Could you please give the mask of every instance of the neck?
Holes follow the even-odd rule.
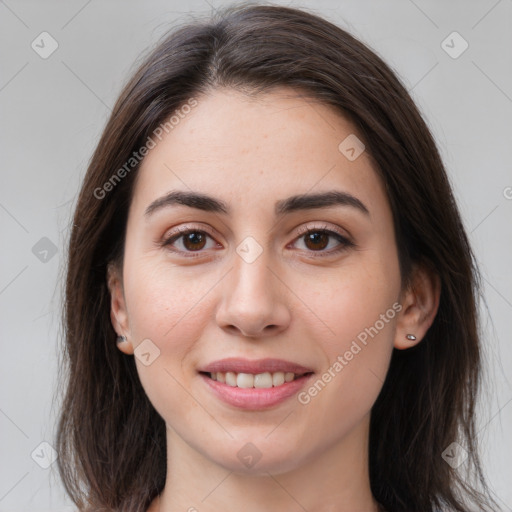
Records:
[[[219,510],[243,510],[247,512],[273,511],[358,512],[378,512],[379,508],[371,493],[368,466],[368,449],[369,415],[344,438],[303,460],[290,470],[281,473],[278,468],[251,473],[240,473],[218,464],[192,448],[170,429],[167,434],[168,463],[166,484],[161,496],[152,503],[147,512],[215,512]]]

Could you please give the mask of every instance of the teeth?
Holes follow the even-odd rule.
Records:
[[[246,388],[258,388],[260,389],[280,386],[286,382],[288,383],[301,376],[302,375],[297,375],[292,372],[266,372],[258,374],[227,372],[216,372],[210,373],[210,377],[215,380],[233,387]]]
[[[277,372],[272,375],[272,384],[273,386],[277,386],[282,385],[285,381],[285,374],[282,372]]]
[[[267,372],[264,373],[255,375],[253,379],[255,388],[271,388],[273,385],[273,377],[271,373]]]
[[[225,383],[230,386],[234,386],[233,387],[237,386],[237,378],[235,373],[231,372],[227,372],[225,375]],[[217,373],[217,374],[218,375],[220,372]]]
[[[239,373],[237,376],[236,381],[237,387],[242,388],[249,388],[254,387],[254,376],[251,374],[243,373]]]

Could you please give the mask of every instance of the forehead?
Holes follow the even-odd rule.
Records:
[[[145,157],[137,174],[133,204],[133,208],[144,209],[150,201],[173,189],[192,190],[219,197],[242,208],[270,206],[283,197],[301,193],[341,189],[377,206],[387,207],[384,190],[368,154],[364,151],[356,158],[347,158],[346,147],[351,145],[359,152],[358,142],[361,138],[352,124],[332,108],[285,87],[253,97],[230,89],[221,89],[196,98],[195,107],[185,109],[173,118],[174,123]]]

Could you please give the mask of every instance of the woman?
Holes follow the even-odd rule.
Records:
[[[91,161],[77,204],[70,242],[65,305],[66,349],[69,378],[58,431],[59,467],[66,489],[81,510],[164,511],[258,510],[375,511],[493,510],[478,459],[474,412],[481,370],[476,303],[479,276],[439,154],[427,127],[403,85],[380,58],[346,32],[315,15],[286,7],[244,6],[226,10],[211,21],[190,24],[168,35],[149,55],[122,92]]]

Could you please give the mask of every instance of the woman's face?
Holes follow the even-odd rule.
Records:
[[[150,401],[167,423],[170,446],[231,470],[259,473],[289,471],[336,447],[347,445],[353,436],[367,435],[369,414],[385,378],[395,338],[401,284],[391,211],[383,189],[367,153],[357,144],[355,127],[328,107],[284,88],[255,98],[230,90],[218,90],[203,98],[149,151],[140,168],[129,213],[123,269],[123,292],[113,309],[113,318],[134,349],[139,376]]]

